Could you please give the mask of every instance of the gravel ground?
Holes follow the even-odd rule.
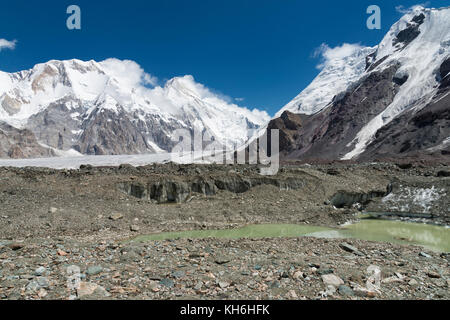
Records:
[[[221,240],[217,239],[163,241],[130,244],[127,239],[152,232],[204,229],[231,228],[256,223],[290,223],[335,226],[354,219],[358,211],[355,207],[334,208],[330,201],[339,190],[354,194],[382,193],[392,181],[436,185],[448,191],[449,178],[441,172],[448,172],[448,167],[415,165],[404,169],[394,164],[287,166],[271,182],[255,185],[241,193],[219,190],[213,194],[190,193],[186,201],[179,203],[161,203],[148,197],[136,197],[123,191],[122,184],[147,184],[164,179],[186,182],[196,177],[228,182],[229,177],[257,179],[257,168],[249,166],[204,166],[167,164],[136,168],[125,165],[118,168],[97,168],[85,167],[80,170],[68,170],[0,168],[0,258],[0,299],[284,299],[450,299],[449,255],[430,252],[419,247],[353,240],[333,240],[306,238]],[[434,207],[441,221],[448,221],[448,208]],[[380,287],[374,286],[377,270],[380,270]],[[280,182],[289,181],[290,188],[280,188]]]

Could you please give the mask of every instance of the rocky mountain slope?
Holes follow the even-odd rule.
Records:
[[[0,71],[0,157],[38,157],[51,155],[84,154],[93,155],[138,154],[171,151],[177,140],[173,133],[178,129],[185,129],[206,134],[209,138],[214,137],[215,141],[228,146],[240,145],[246,141],[249,130],[256,129],[268,122],[269,118],[266,113],[255,110],[251,111],[228,102],[223,98],[197,82],[190,76],[179,77],[169,80],[163,87],[154,86],[155,80],[134,62],[125,60],[109,59],[101,62],[72,60],[66,61],[53,60],[43,64],[39,64],[30,70],[9,74]],[[26,135],[31,138],[17,142],[17,133],[26,129]],[[4,131],[3,127],[11,128]]]
[[[281,146],[282,153],[287,159],[370,160],[374,159],[429,155],[434,156],[447,156],[450,152],[450,89],[449,85],[450,47],[450,8],[434,9],[415,7],[412,11],[404,16],[395,24],[376,48],[360,48],[356,46],[346,51],[346,56],[335,55],[327,60],[323,70],[310,86],[278,113],[279,118],[271,121],[268,128],[281,130],[282,141]],[[287,131],[287,121],[290,125]]]

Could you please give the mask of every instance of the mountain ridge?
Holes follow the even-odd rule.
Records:
[[[340,85],[345,84],[346,88],[342,91],[336,90],[339,86],[329,87],[323,102],[314,100],[316,91],[327,85],[329,80],[349,75],[338,71],[334,74],[329,74],[335,65],[346,61],[347,57],[328,61],[323,70],[311,84],[276,115],[281,116],[286,112],[309,116],[308,120],[294,130],[289,129],[290,149],[280,150],[284,158],[292,160],[323,159],[330,160],[359,160],[370,161],[376,159],[402,157],[408,154],[419,155],[425,153],[436,152],[447,154],[450,131],[450,120],[448,114],[450,108],[448,84],[450,64],[450,7],[437,9],[429,9],[417,6],[395,23],[378,46],[372,48],[354,47],[350,54],[350,58],[359,57],[356,65],[361,65],[364,59],[365,67],[361,72],[361,67],[353,69],[349,79],[340,79]],[[275,118],[268,127],[284,130],[283,126],[277,126]],[[363,50],[372,51],[363,59],[360,55]],[[316,104],[310,105],[311,97]],[[355,76],[359,71],[359,75],[355,81]]]
[[[207,133],[225,146],[231,147],[245,143],[251,130],[258,128],[269,121],[269,116],[263,111],[246,109],[226,101],[195,80],[192,76],[177,77],[167,81],[163,87],[156,85],[153,77],[146,73],[134,62],[127,60],[108,59],[100,62],[73,59],[64,61],[54,60],[37,65],[31,69],[10,74],[0,72],[0,121],[16,128],[30,130],[36,137],[39,144],[64,152],[102,155],[170,152],[176,142],[173,133],[178,129]]]

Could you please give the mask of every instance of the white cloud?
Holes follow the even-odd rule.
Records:
[[[317,67],[319,70],[322,69],[329,63],[336,60],[341,60],[352,55],[357,51],[363,48],[360,44],[353,44],[345,43],[340,46],[335,47],[331,49],[327,44],[323,43],[320,47],[316,49],[313,55],[314,58],[321,57],[322,61]]]
[[[105,60],[100,63],[107,73],[117,79],[122,83],[130,87],[137,87],[149,85],[155,86],[158,82],[157,78],[145,72],[140,65],[133,61],[129,60],[121,60],[114,58],[109,59]]]
[[[17,42],[16,40],[10,41],[9,41],[5,39],[0,39],[0,51],[2,51],[4,49],[11,49],[11,50],[15,49],[15,47]]]
[[[399,5],[395,7],[396,11],[402,14],[407,14],[419,8],[424,8],[429,6],[430,4],[430,2],[428,0],[427,2],[415,5],[408,8],[402,5]]]

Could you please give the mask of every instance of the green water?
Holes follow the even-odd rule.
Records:
[[[251,238],[299,237],[306,236],[321,238],[352,238],[365,240],[417,245],[425,247],[435,251],[444,252],[450,252],[450,229],[444,227],[413,223],[382,220],[374,220],[364,219],[357,223],[340,228],[329,228],[305,225],[277,224],[250,225],[242,228],[226,230],[199,230],[179,232],[172,232],[146,235],[137,237],[132,241],[157,241],[182,238],[196,239],[209,238],[224,238],[228,239]]]

